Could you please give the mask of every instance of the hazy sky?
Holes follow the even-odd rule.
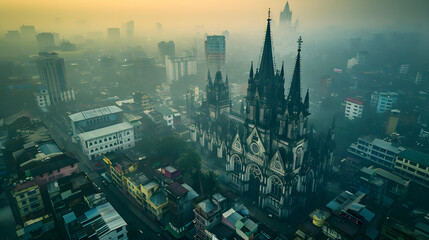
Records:
[[[119,27],[128,20],[134,20],[137,33],[154,31],[156,22],[162,22],[165,31],[177,32],[194,29],[198,25],[202,25],[207,29],[213,31],[221,31],[225,29],[232,31],[246,31],[253,28],[259,30],[265,23],[267,9],[271,8],[274,21],[278,21],[278,17],[286,2],[285,0],[0,0],[0,31],[15,30],[22,25],[35,25],[38,32],[47,31],[54,31],[66,34],[83,34],[89,31],[101,31],[105,32],[107,27]],[[380,28],[396,26],[401,29],[418,24],[421,29],[429,22],[429,0],[290,0],[290,5],[293,12],[293,19],[299,18],[302,29],[315,29],[326,26],[340,28]]]

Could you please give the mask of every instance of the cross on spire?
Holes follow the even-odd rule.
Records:
[[[270,21],[271,20],[270,15],[271,12],[269,7],[268,14],[268,19],[266,20]]]
[[[297,44],[298,42],[298,51],[301,51],[301,46],[303,42],[302,39],[301,35],[298,39]]]

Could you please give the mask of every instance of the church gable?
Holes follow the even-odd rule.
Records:
[[[277,151],[274,155],[272,159],[271,158],[270,166],[269,166],[271,170],[280,174],[283,175],[285,174],[284,168],[284,164],[280,153],[278,149]]]
[[[233,140],[232,149],[236,151],[241,152],[242,150],[242,145],[241,143],[239,134],[237,133],[234,138]]]
[[[265,148],[264,148],[262,140],[258,131],[257,132],[257,127],[254,127],[251,133],[246,140],[247,148],[253,155],[260,156],[265,153]]]

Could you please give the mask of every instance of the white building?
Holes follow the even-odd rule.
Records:
[[[372,137],[360,137],[358,141],[352,144],[348,147],[347,151],[359,157],[371,162],[388,169],[391,170],[395,167],[395,160],[397,156],[401,151],[405,150],[405,148],[398,146],[396,146],[390,142],[380,139]]]
[[[346,97],[346,101],[345,99],[346,104],[345,113],[345,117],[351,120],[353,120],[356,118],[361,118],[362,116],[363,109],[364,103],[363,101],[350,97]]]
[[[109,202],[97,206],[87,211],[80,216],[76,216],[74,212],[71,212],[63,216],[66,229],[69,239],[91,239],[108,240],[112,239],[117,240],[126,240],[128,239],[126,226],[128,225],[111,205]]]
[[[51,102],[50,99],[49,94],[46,88],[42,87],[40,87],[37,93],[35,93],[36,102],[39,108],[40,108],[44,111],[47,111],[47,107],[51,106]]]
[[[355,58],[350,58],[352,59],[348,59],[347,64],[347,69],[351,69],[356,65],[358,65],[358,60]]]
[[[180,57],[172,58],[168,56],[166,56],[166,62],[165,60],[166,68],[167,82],[170,83],[173,81],[177,81],[181,77],[185,76],[186,75],[193,75],[197,74],[197,63],[194,57]]]
[[[81,145],[83,151],[88,157],[92,159],[106,153],[124,149],[127,149],[135,146],[135,141],[133,127],[130,123],[126,122],[121,123],[102,128],[82,133],[78,135]]]
[[[160,107],[156,110],[158,110],[158,112],[162,114],[164,120],[164,124],[169,127],[171,127],[175,125],[176,124],[181,123],[181,115],[177,110],[166,107]]]

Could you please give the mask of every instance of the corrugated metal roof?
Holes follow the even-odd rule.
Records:
[[[114,133],[120,131],[129,130],[127,129],[132,129],[133,127],[130,123],[126,122],[122,122],[122,123],[117,124],[102,128],[91,131],[85,132],[78,135],[80,139],[84,140],[84,141],[100,137]]]
[[[74,122],[76,122],[89,119],[103,116],[118,113],[123,111],[122,109],[116,106],[108,106],[102,108],[94,109],[76,113],[74,114],[69,115],[69,118]]]

